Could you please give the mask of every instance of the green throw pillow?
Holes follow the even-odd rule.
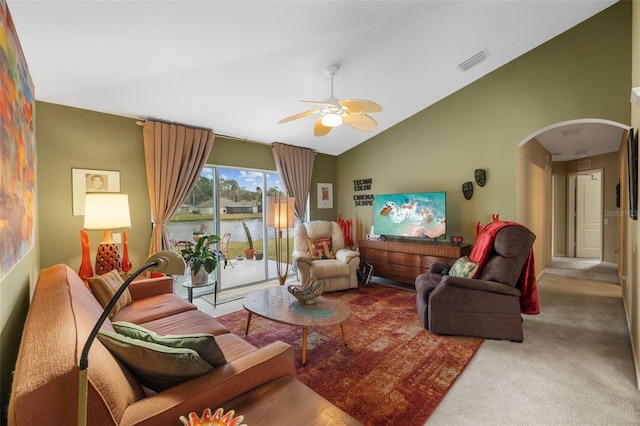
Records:
[[[113,270],[109,272],[98,276],[88,278],[87,282],[94,296],[99,302],[104,309],[118,290],[124,283],[117,270]],[[109,318],[113,317],[118,311],[132,302],[132,298],[128,288],[126,288],[112,309],[109,314]]]
[[[138,378],[141,384],[153,390],[158,392],[176,385],[189,379],[200,376],[212,370],[212,366],[201,358],[195,350],[174,348],[131,338],[111,331],[100,331],[97,337],[105,345],[109,351],[132,371]]]
[[[469,260],[468,255],[458,259],[451,267],[448,274],[452,276],[467,278],[473,278],[478,268],[478,263],[473,262]]]
[[[118,333],[136,339],[169,347],[189,349],[195,350],[203,360],[216,367],[227,363],[223,353],[213,335],[204,333],[200,333],[181,335],[160,335],[152,331],[133,323],[122,321],[117,321],[112,323],[113,328]]]

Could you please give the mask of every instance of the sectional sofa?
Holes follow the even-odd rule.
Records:
[[[101,329],[113,333],[113,321],[124,321],[139,325],[160,335],[203,333],[215,335],[215,340],[224,355],[226,362],[201,375],[159,391],[148,389],[124,363],[113,355],[99,339],[95,340],[89,353],[88,423],[99,425],[142,425],[179,424],[179,417],[191,412],[202,413],[206,407],[215,408],[261,385],[284,376],[295,376],[294,355],[291,346],[278,341],[259,349],[232,333],[215,319],[197,310],[196,306],[173,294],[171,277],[136,280],[129,288],[132,302],[121,308]],[[56,265],[41,271],[25,324],[15,370],[8,416],[8,425],[76,424],[77,420],[79,358],[86,339],[103,309],[85,282],[67,265]]]

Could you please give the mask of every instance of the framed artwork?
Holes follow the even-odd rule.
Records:
[[[72,186],[73,216],[84,216],[85,201],[86,193],[97,192],[120,192],[120,173],[116,171],[96,170],[88,169],[72,169]]]
[[[318,209],[333,208],[333,185],[330,183],[317,183],[318,197]]]
[[[35,167],[36,152],[33,113],[35,106],[34,87],[11,15],[5,1],[0,1],[0,124],[0,180],[0,280],[33,248],[35,241],[34,193],[36,172]]]

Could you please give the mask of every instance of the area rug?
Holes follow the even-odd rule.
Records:
[[[423,425],[477,351],[484,339],[476,338],[440,336],[432,334],[423,328],[416,311],[415,292],[378,284],[358,289],[324,294],[327,298],[343,300],[350,307],[353,315],[344,323],[349,346],[343,344],[339,326],[309,331],[306,367],[301,365],[301,329],[276,323],[256,316],[252,318],[249,336],[244,336],[248,312],[242,310],[217,318],[234,333],[244,337],[259,348],[277,339],[291,344],[295,348],[297,376],[299,380],[362,423],[371,426],[397,424],[412,426]]]

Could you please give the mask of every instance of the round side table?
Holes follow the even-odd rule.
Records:
[[[186,281],[181,285],[186,288],[188,292],[188,300],[191,304],[193,300],[193,289],[196,288],[206,287],[214,284],[214,308],[217,304],[217,281],[210,281],[204,284],[193,285],[191,281]]]

